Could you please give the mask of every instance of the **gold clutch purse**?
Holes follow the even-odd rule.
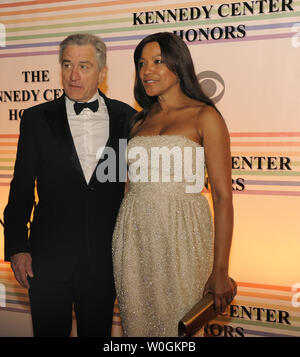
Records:
[[[178,337],[185,337],[190,336],[194,333],[200,329],[208,322],[214,319],[217,315],[214,308],[214,297],[212,293],[208,293],[195,305],[193,307],[179,322],[178,327]],[[231,278],[232,283],[234,288],[234,297],[237,292],[237,285],[235,281]]]

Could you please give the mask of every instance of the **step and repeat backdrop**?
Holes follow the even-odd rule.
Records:
[[[185,1],[159,0],[146,1],[126,0],[105,1],[87,0],[45,0],[17,1],[1,0],[0,5],[0,216],[2,223],[14,167],[21,115],[25,108],[60,97],[62,93],[58,60],[58,43],[71,33],[86,32],[98,35],[106,42],[108,50],[108,71],[107,78],[101,89],[110,97],[124,101],[137,108],[133,95],[134,70],[133,51],[138,42],[148,34],[163,31],[174,32],[185,40],[191,51],[199,81],[208,95],[214,100],[225,119],[231,135],[232,163],[232,184],[235,212],[235,224],[230,263],[230,274],[238,282],[238,294],[225,314],[206,326],[207,334],[218,337],[279,336],[300,336],[300,99],[300,0],[262,0],[240,1],[212,0]],[[3,228],[1,224],[0,229],[0,336],[32,336],[32,331],[27,291],[20,288],[14,278],[9,265],[3,261]]]

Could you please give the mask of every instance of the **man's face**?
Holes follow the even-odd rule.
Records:
[[[63,53],[62,64],[62,80],[64,89],[67,96],[72,100],[82,102],[86,102],[93,97],[97,90],[98,86],[103,80],[106,74],[106,66],[100,71],[96,57],[96,49],[91,45],[84,45],[80,46],[76,45],[68,45]]]

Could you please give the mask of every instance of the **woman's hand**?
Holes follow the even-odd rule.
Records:
[[[203,297],[208,293],[212,293],[214,296],[214,306],[217,314],[221,314],[225,312],[226,307],[231,303],[234,298],[236,294],[236,288],[231,280],[227,274],[215,273],[213,272],[210,276],[204,288]]]

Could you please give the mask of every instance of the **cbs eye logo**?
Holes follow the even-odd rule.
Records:
[[[221,100],[224,95],[225,91],[225,83],[222,77],[217,73],[213,71],[203,71],[197,75],[197,78],[200,84],[203,91],[214,103],[215,104]]]

